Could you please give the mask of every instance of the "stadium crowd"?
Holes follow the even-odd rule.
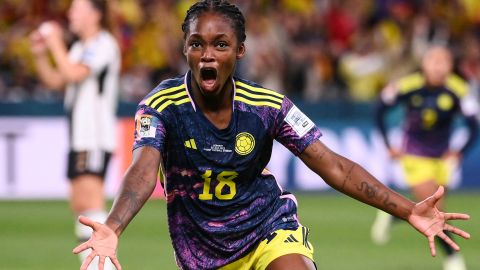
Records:
[[[247,57],[241,61],[237,71],[243,77],[259,82],[265,87],[313,102],[325,99],[340,99],[361,102],[374,101],[386,82],[414,71],[420,58],[429,44],[447,44],[454,53],[456,71],[476,89],[480,79],[480,1],[472,0],[425,0],[421,1],[405,0],[238,0],[234,2],[240,6],[247,18]],[[112,28],[120,43],[122,55],[121,101],[136,103],[161,80],[186,71],[185,61],[182,61],[182,32],[179,26],[187,9],[195,0],[110,0],[113,11],[110,21]],[[66,13],[70,0],[4,0],[0,6],[0,99],[4,102],[21,102],[26,100],[45,101],[60,101],[63,94],[48,91],[36,80],[28,36],[43,21],[56,20],[66,26]],[[74,37],[67,35],[66,40],[73,41]]]

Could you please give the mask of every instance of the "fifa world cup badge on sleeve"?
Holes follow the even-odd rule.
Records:
[[[314,123],[303,113],[295,106],[293,106],[288,112],[285,118],[285,120],[292,128],[297,134],[299,137],[303,137],[308,131],[314,127]]]
[[[137,136],[140,138],[150,137],[153,138],[155,137],[157,123],[156,118],[150,115],[139,115],[136,120],[136,126]]]

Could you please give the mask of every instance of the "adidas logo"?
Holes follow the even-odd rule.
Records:
[[[195,149],[197,149],[196,143],[195,143],[194,139],[190,139],[186,141],[185,141],[184,145],[188,148]]]
[[[300,242],[291,234],[285,239],[287,240],[284,240],[285,243]]]

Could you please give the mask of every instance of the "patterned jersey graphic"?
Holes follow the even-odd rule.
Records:
[[[145,146],[153,147],[161,151],[165,176],[164,185],[166,194],[169,229],[179,266],[183,269],[216,269],[240,258],[276,229],[295,229],[299,226],[296,214],[296,205],[291,194],[286,195],[273,176],[265,168],[271,156],[273,140],[277,140],[297,155],[322,135],[317,127],[307,118],[284,96],[247,81],[235,79],[234,110],[228,128],[218,129],[198,110],[189,89],[190,73],[185,76],[164,81],[141,102],[137,110],[137,124],[134,148]],[[289,112],[294,113],[301,118],[302,122],[288,123],[284,120]],[[142,127],[142,119],[147,115],[152,117],[150,126]],[[149,131],[155,129],[155,136],[151,137]]]
[[[431,157],[439,157],[448,149],[454,120],[458,113],[468,117],[474,115],[478,112],[478,105],[472,96],[465,81],[455,75],[449,75],[444,86],[432,88],[427,86],[423,75],[419,73],[414,73],[403,78],[387,87],[382,93],[382,101],[389,105],[397,104],[402,104],[406,110],[404,142],[405,151],[410,154]]]

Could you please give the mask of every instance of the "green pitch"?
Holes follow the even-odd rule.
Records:
[[[398,224],[393,228],[391,241],[385,246],[379,247],[371,243],[369,236],[369,230],[375,215],[375,210],[346,197],[331,193],[313,193],[299,195],[299,215],[302,223],[311,229],[310,241],[314,244],[316,262],[320,269],[348,270],[353,269],[359,270],[384,269],[394,270],[407,269],[441,269],[442,253],[436,258],[430,257],[426,239],[405,224]],[[78,259],[71,252],[76,243],[72,233],[73,223],[66,201],[0,201],[0,270],[50,270],[79,269]],[[119,257],[124,269],[137,269],[141,270],[156,269],[176,269],[173,257],[173,253],[167,231],[165,205],[163,201],[156,200],[148,202],[123,235],[120,242]],[[467,240],[456,238],[463,250],[469,269],[480,269],[479,253],[480,249],[480,212],[479,203],[480,193],[454,193],[448,199],[449,211],[466,212],[472,216],[469,222],[454,222],[471,233],[473,239]]]

